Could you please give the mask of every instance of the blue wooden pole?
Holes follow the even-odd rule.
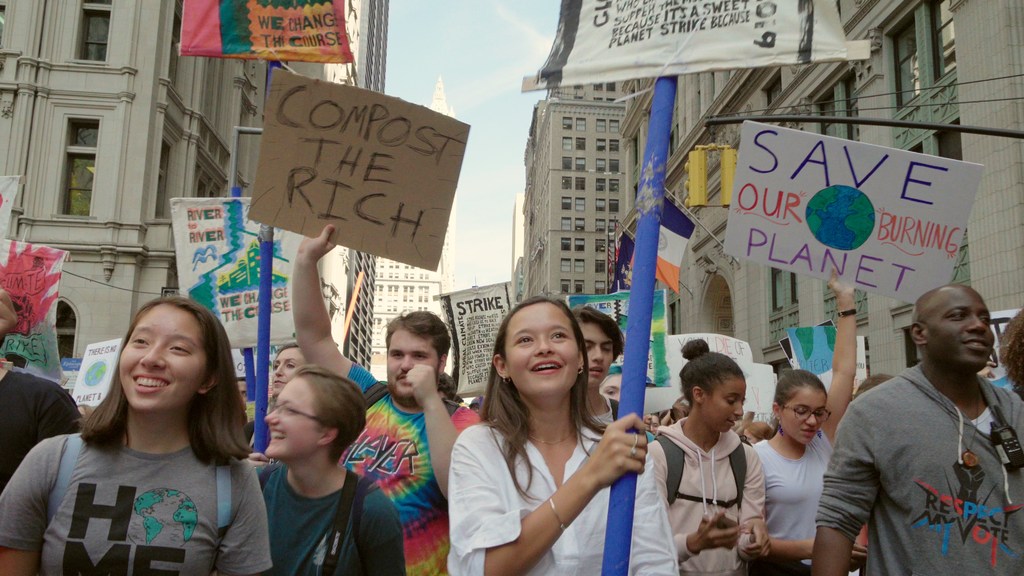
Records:
[[[254,430],[254,450],[263,454],[269,441],[268,428],[265,421],[269,399],[270,333],[272,301],[273,253],[274,232],[273,227],[261,225],[259,236],[260,259],[259,280],[257,342],[256,360],[258,369],[256,373],[256,404]],[[282,66],[279,62],[269,62],[267,74],[267,97],[269,93],[273,70]]]
[[[656,81],[650,116],[647,141],[640,173],[640,184],[635,204],[638,218],[636,229],[633,269],[622,378],[619,415],[643,413],[655,280],[655,274],[664,196],[664,183],[677,81],[675,77],[663,77]],[[629,566],[637,478],[635,474],[625,474],[611,488],[603,561],[602,576],[626,576]]]
[[[252,348],[244,348],[242,351],[244,362],[246,389],[246,401],[253,402],[256,398],[256,391],[254,371],[254,360]],[[241,187],[236,186],[231,188],[231,197],[238,198],[242,196],[242,191]]]

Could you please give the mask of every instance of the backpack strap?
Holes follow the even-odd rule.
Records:
[[[274,472],[275,472],[281,467],[281,463],[273,463],[259,468],[258,477],[260,485],[261,491],[264,491],[266,486]]]
[[[218,528],[216,543],[218,548],[221,541],[226,533],[231,522],[232,510],[232,492],[231,469],[230,464],[226,463],[221,463],[216,468],[217,502]]]
[[[618,420],[619,406],[619,402],[613,399],[609,399],[613,420]]]
[[[365,390],[363,394],[367,409],[368,409],[384,398],[388,393],[387,384],[379,382],[374,384]]]
[[[450,417],[454,416],[455,412],[460,408],[460,405],[447,399],[443,399],[442,401],[445,406],[449,416]]]
[[[668,503],[671,507],[679,493],[679,489],[685,465],[685,455],[682,449],[665,436],[659,436],[655,439],[662,447],[666,457],[667,472],[666,479],[667,495]]]
[[[741,505],[742,501],[747,469],[746,455],[742,442],[729,456],[730,463],[737,489],[737,496],[729,501],[723,501],[698,497],[679,493],[679,488],[685,465],[685,455],[682,449],[665,436],[659,436],[655,439],[663,446],[666,457],[667,470],[666,481],[668,500],[670,507],[678,497],[690,501],[713,504],[725,509]]]
[[[365,560],[368,556],[360,540],[359,532],[364,503],[366,496],[375,491],[379,490],[378,485],[368,478],[363,477],[359,477],[356,489],[356,494],[352,506],[352,513],[353,539],[356,544],[361,564],[365,570]],[[353,471],[348,474],[355,475]]]
[[[739,446],[730,454],[729,458],[731,467],[736,485],[737,495],[735,499],[732,503],[738,507],[738,512],[741,507],[745,483],[747,468],[747,463],[744,445],[741,441]]]
[[[57,478],[49,494],[47,510],[47,526],[56,514],[70,484],[71,478],[83,446],[83,441],[79,432],[68,436],[61,455]]]
[[[321,573],[327,575],[333,575],[339,562],[342,542],[352,511],[359,479],[356,474],[350,472],[345,475],[344,483],[339,498],[334,522],[327,541],[327,548],[322,567]]]

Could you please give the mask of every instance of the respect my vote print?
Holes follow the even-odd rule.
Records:
[[[912,303],[926,291],[950,282],[984,166],[751,122],[744,122],[725,243],[727,253],[746,260],[807,276],[828,279],[834,267],[845,282],[865,291]]]

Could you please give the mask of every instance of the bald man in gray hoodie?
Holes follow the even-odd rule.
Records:
[[[813,575],[846,576],[853,541],[865,522],[868,526],[868,573],[874,575],[1024,575],[1024,471],[1005,467],[990,437],[997,412],[1016,432],[1024,437],[1024,403],[1017,395],[994,387],[976,373],[985,367],[995,340],[989,324],[989,312],[980,295],[969,287],[951,284],[926,293],[916,303],[911,334],[923,361],[853,402],[838,429],[834,452],[825,479],[817,517],[817,532],[813,553]]]

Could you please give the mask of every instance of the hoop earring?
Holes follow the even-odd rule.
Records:
[[[580,366],[579,371],[578,369],[578,374],[582,374],[584,370],[583,366]]]

